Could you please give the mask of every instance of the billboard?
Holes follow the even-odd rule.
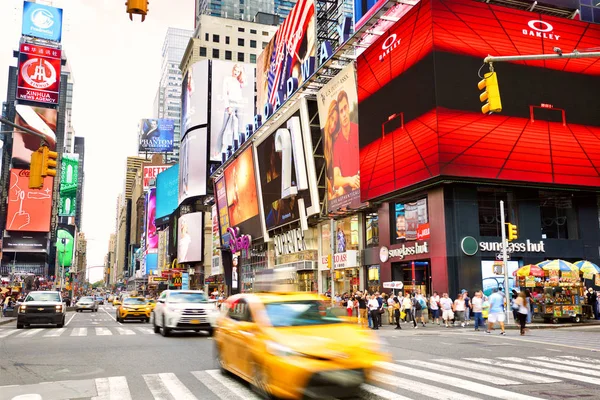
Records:
[[[156,227],[155,221],[156,209],[156,188],[151,188],[148,192],[146,196],[146,208],[145,206],[146,214],[146,230],[146,249],[148,253],[156,253],[158,248],[158,233]]]
[[[76,205],[79,169],[79,154],[63,153],[61,160],[61,170],[59,190],[60,200],[58,215],[61,216],[75,216],[76,210]]]
[[[215,181],[215,186],[214,191],[215,195],[215,199],[217,207],[218,217],[218,221],[220,229],[220,234],[221,240],[224,246],[227,246],[229,242],[229,234],[228,230],[229,226],[229,219],[227,203],[227,195],[226,190],[225,179],[226,178],[222,177]]]
[[[179,193],[178,200],[180,205],[186,199],[190,197],[201,196],[206,194],[207,164],[207,128],[204,127],[190,132],[182,139],[180,151],[179,184]]]
[[[171,215],[178,205],[178,188],[179,164],[175,164],[157,175],[156,182],[156,218],[157,220]]]
[[[48,252],[48,239],[45,233],[33,233],[25,232],[21,233],[17,232],[10,232],[10,236],[6,235],[3,237],[2,244],[2,252]]]
[[[212,78],[211,115],[210,160],[220,162],[222,158],[221,153],[226,152],[229,147],[234,148],[234,140],[238,140],[240,132],[245,135],[247,124],[253,124],[254,116],[254,107],[255,67],[251,64],[247,64],[217,60],[212,60]]]
[[[257,60],[257,109],[262,112],[263,108],[267,103],[276,108],[285,101],[289,78],[294,79],[298,88],[311,74],[315,67],[316,32],[315,19],[315,5],[314,0],[298,0],[297,2]]]
[[[177,255],[177,259],[178,263],[193,262],[200,262],[203,258],[203,244],[204,231],[203,212],[196,212],[194,213],[186,214],[179,217],[178,224]]]
[[[324,155],[326,164],[326,177],[328,208],[328,212],[334,212],[340,209],[352,208],[357,209],[360,205],[360,181],[358,104],[354,63],[350,63],[322,88],[317,95],[320,125],[323,138]]]
[[[58,263],[59,266],[70,267],[72,264],[74,256],[74,251],[76,243],[76,229],[74,225],[59,225],[57,232],[57,241],[56,243]]]
[[[15,124],[23,126],[43,135],[50,149],[55,151],[56,145],[57,110],[54,109],[17,104],[16,109]],[[40,146],[40,138],[27,134],[18,129],[14,129],[13,136],[12,162],[14,167],[29,169],[32,152],[37,150]]]
[[[432,179],[449,176],[475,180],[496,180],[584,186],[600,186],[600,159],[589,155],[598,154],[600,147],[600,115],[588,107],[594,100],[600,67],[595,59],[564,59],[503,63],[495,65],[504,108],[501,114],[483,115],[473,71],[478,71],[487,55],[519,55],[553,53],[553,47],[576,48],[580,43],[600,47],[600,30],[593,24],[464,0],[423,0],[358,58],[358,88],[360,121],[361,199],[365,201]],[[485,22],[494,17],[494,24]],[[385,101],[393,96],[394,102]]]
[[[21,43],[20,48],[18,68],[17,91],[16,99],[47,104],[58,104],[59,96],[61,65],[61,50],[59,49],[42,46],[26,43]]]
[[[184,76],[181,95],[182,99],[181,128],[181,136],[184,137],[187,132],[191,129],[198,126],[203,125],[208,123],[208,85],[209,77],[208,60],[203,60],[192,65],[188,70]]]
[[[421,199],[417,201],[406,203],[395,203],[393,208],[394,212],[393,216],[394,220],[392,226],[395,227],[392,243],[402,243],[408,241],[425,240],[430,238],[427,203],[427,199]]]
[[[25,1],[23,7],[22,30],[22,35],[35,37],[60,43],[62,34],[62,23],[63,9],[52,7],[37,3]]]
[[[156,180],[159,174],[164,171],[170,168],[172,165],[144,165],[143,170],[143,190],[146,191],[148,190],[150,186],[156,186]]]
[[[10,184],[8,196],[8,206],[6,226],[6,231],[45,232],[49,232],[50,227],[52,200],[53,177],[48,176],[44,178],[42,190],[29,189],[29,170],[17,169],[11,169],[10,176]]]
[[[139,141],[138,152],[157,153],[169,152],[173,151],[174,141],[174,137],[175,121],[171,119],[141,119],[139,126]]]

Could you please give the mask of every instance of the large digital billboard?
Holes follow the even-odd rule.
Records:
[[[203,258],[203,247],[204,231],[203,212],[196,212],[194,213],[186,214],[179,217],[178,224],[177,255],[177,259],[178,263],[191,262],[200,262]]]
[[[57,232],[56,251],[57,251],[58,263],[59,266],[70,267],[72,264],[74,256],[74,251],[76,243],[76,227],[73,225],[59,225]]]
[[[173,151],[174,141],[174,137],[175,121],[171,119],[142,119],[139,124],[139,139],[138,152],[143,153],[160,153]]]
[[[361,199],[365,201],[431,179],[452,175],[475,180],[480,179],[587,186],[600,186],[600,116],[590,104],[595,104],[600,66],[595,59],[565,59],[500,63],[494,64],[504,108],[500,114],[482,115],[476,76],[486,55],[552,54],[557,45],[564,49],[600,47],[600,29],[597,25],[465,0],[423,0],[358,58],[358,79],[361,161]]]
[[[54,151],[56,146],[57,109],[38,107],[34,107],[26,105],[18,104],[16,108],[15,124],[28,128],[44,136],[46,142],[51,150]],[[37,150],[40,146],[40,138],[26,133],[17,128],[13,133],[13,139],[12,160],[13,166],[27,169],[29,168],[32,152]]]
[[[207,128],[203,127],[189,132],[182,140],[180,150],[179,183],[179,193],[178,200],[180,204],[186,199],[190,197],[201,196],[206,194],[207,164]]]
[[[150,186],[156,186],[156,180],[159,174],[171,167],[170,165],[144,165],[143,170],[143,189],[144,191],[148,190]]]
[[[59,190],[60,200],[58,215],[61,216],[75,216],[76,210],[76,205],[79,169],[79,154],[63,153],[61,160],[61,169]]]
[[[178,205],[178,186],[179,164],[176,164],[157,175],[156,182],[156,218],[157,220],[171,215]]]
[[[221,162],[222,158],[221,154],[227,151],[229,147],[234,148],[234,140],[238,140],[240,132],[245,134],[247,124],[253,124],[254,118],[254,105],[255,69],[254,65],[218,60],[212,60],[212,80],[210,151],[210,160]]]
[[[4,235],[2,242],[2,252],[48,252],[48,239],[46,233],[18,232],[11,231],[6,235]]]
[[[51,216],[52,198],[53,179],[50,175],[44,178],[42,189],[29,189],[29,170],[17,169],[11,169],[10,176],[10,183],[8,197],[8,205],[6,227],[6,231],[45,232],[49,232]]]
[[[30,36],[60,43],[62,35],[62,22],[63,10],[61,9],[37,3],[25,1],[23,5],[22,34],[26,36]]]
[[[182,98],[181,127],[181,135],[182,137],[191,129],[208,123],[208,89],[209,71],[208,60],[203,60],[192,65],[184,75],[181,94]]]
[[[21,43],[20,48],[17,85],[17,94],[16,99],[47,104],[58,104],[59,98],[60,79],[61,69],[61,49],[52,48],[28,43]]]
[[[158,248],[158,234],[155,222],[156,210],[156,188],[151,188],[146,195],[146,208],[145,206],[146,214],[145,222],[146,228],[145,230],[146,234],[146,249],[148,253],[156,253]]]
[[[263,108],[267,103],[277,108],[278,104],[282,104],[286,97],[289,79],[294,79],[299,87],[315,68],[316,32],[315,19],[315,5],[314,0],[298,0],[284,21],[257,60],[257,109],[262,113]]]
[[[358,115],[358,104],[354,63],[351,63],[341,71],[320,90],[317,97],[320,124],[323,140],[323,146],[326,165],[326,176],[328,211],[332,212],[350,207],[355,209],[360,206],[359,132]]]

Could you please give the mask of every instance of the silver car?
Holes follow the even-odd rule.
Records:
[[[94,297],[90,296],[86,296],[79,299],[76,304],[75,307],[76,312],[80,312],[84,310],[89,310],[92,312],[97,312],[98,310],[98,304]]]

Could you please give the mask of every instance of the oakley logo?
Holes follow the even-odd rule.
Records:
[[[522,29],[522,33],[523,35],[535,37],[558,41],[561,36],[556,34],[552,33],[554,29],[553,25],[545,21],[537,20],[530,20],[528,23],[528,29]]]
[[[393,50],[399,46],[401,42],[401,38],[397,38],[397,35],[394,33],[387,37],[385,41],[383,42],[381,47],[382,49],[382,53],[380,53],[379,57],[379,61],[383,61],[383,59],[389,55]]]

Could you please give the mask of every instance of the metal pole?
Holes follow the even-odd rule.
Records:
[[[504,208],[504,203],[501,199],[500,204],[501,223],[502,239],[502,257],[503,261],[504,283],[505,288],[506,310],[505,308],[506,316],[506,320],[508,324],[510,322],[509,318],[510,314],[509,284],[509,280],[507,260],[507,247],[508,243],[506,237],[505,219]]]
[[[7,125],[20,130],[31,135],[33,135],[40,138],[44,143],[47,143],[47,138],[43,135],[39,133],[27,128],[14,123],[0,116],[0,122]]]
[[[330,220],[330,236],[331,258],[331,264],[330,268],[331,282],[330,290],[331,298],[331,302],[332,308],[335,304],[334,295],[334,266],[335,244],[335,222],[332,217]]]
[[[499,56],[497,57],[488,55],[484,60],[484,63],[504,62],[513,61],[545,60],[556,59],[586,58],[596,58],[600,57],[600,52],[588,52],[582,53],[575,51],[571,53],[562,54],[560,49],[555,48],[556,54],[531,55],[515,56]]]

